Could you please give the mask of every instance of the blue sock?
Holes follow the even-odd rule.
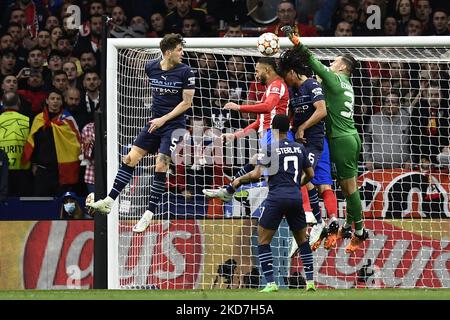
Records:
[[[150,188],[150,202],[149,200],[148,210],[152,212],[152,213],[156,213],[156,209],[158,206],[161,200],[163,194],[165,190],[166,174],[165,172],[156,172],[154,175],[153,183]]]
[[[308,194],[311,208],[312,208],[313,214],[317,221],[317,223],[321,223],[322,221],[321,212],[319,204],[318,192],[317,191],[314,187],[312,190],[308,190]]]
[[[242,168],[241,168],[235,176],[234,179],[238,178],[252,171],[255,167],[253,164],[247,164]],[[227,192],[231,194],[233,194],[235,191],[233,187],[231,186],[231,182],[226,188]]]
[[[313,275],[314,277],[313,270],[313,256],[312,251],[310,245],[308,241],[305,242],[299,246],[299,250],[301,259],[303,266],[305,272],[306,280],[313,280]]]
[[[258,245],[258,257],[261,265],[262,271],[267,283],[274,282],[273,269],[273,259],[270,244],[265,244],[267,245]]]
[[[113,186],[108,196],[115,200],[119,195],[121,192],[130,181],[133,175],[134,169],[134,167],[131,167],[123,163],[122,164],[122,165],[119,169],[116,175]]]

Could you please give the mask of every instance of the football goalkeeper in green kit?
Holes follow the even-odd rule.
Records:
[[[297,51],[305,59],[305,64],[309,65],[317,76],[321,78],[322,85],[325,90],[325,99],[327,107],[326,132],[329,142],[331,162],[336,172],[336,177],[340,185],[346,200],[346,208],[347,214],[345,224],[340,228],[336,225],[336,230],[328,230],[328,237],[333,239],[333,246],[339,238],[352,238],[345,250],[347,254],[355,252],[368,237],[368,232],[364,228],[362,214],[362,207],[357,183],[358,169],[358,163],[361,147],[361,142],[353,121],[354,105],[354,92],[350,81],[350,77],[356,65],[356,61],[351,55],[347,54],[338,57],[327,67],[320,62],[305,45],[301,44],[298,35],[294,34],[291,27],[287,26],[282,29],[289,38]],[[355,231],[352,237],[352,226],[354,222]]]

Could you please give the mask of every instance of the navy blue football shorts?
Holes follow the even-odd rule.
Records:
[[[277,230],[283,217],[285,217],[291,230],[295,232],[307,227],[305,213],[303,209],[302,201],[301,197],[294,199],[276,198],[269,195],[262,205],[262,212],[259,221],[259,225],[266,229],[273,230]]]
[[[147,151],[151,154],[161,153],[166,155],[171,156],[177,145],[182,139],[182,135],[174,134],[175,130],[180,129],[180,133],[186,126],[178,125],[165,125],[151,133],[148,132],[149,126],[150,125],[146,125],[141,131],[132,144]]]

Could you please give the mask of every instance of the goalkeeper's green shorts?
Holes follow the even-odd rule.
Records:
[[[358,164],[361,148],[361,141],[358,134],[356,134],[334,138],[329,139],[330,158],[333,172],[337,180],[343,180],[358,176]]]

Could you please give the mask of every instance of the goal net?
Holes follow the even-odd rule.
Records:
[[[384,287],[450,287],[449,134],[449,87],[450,37],[382,37],[378,38],[309,38],[303,40],[326,66],[339,55],[350,52],[360,63],[352,79],[355,95],[354,117],[363,145],[359,166],[358,181],[366,227],[371,235],[364,248],[351,255],[344,253],[349,240],[338,241],[337,247],[328,251],[321,247],[314,254],[314,273],[317,286],[323,288]],[[250,104],[260,100],[265,89],[254,83],[254,66],[260,56],[255,47],[256,38],[187,39],[184,62],[191,66],[196,74],[196,88],[193,106],[186,114],[187,130],[178,134],[184,138],[177,146],[167,177],[166,190],[156,216],[145,233],[135,235],[131,230],[148,205],[155,156],[147,156],[138,164],[131,182],[122,193],[108,218],[108,274],[110,288],[135,289],[174,289],[257,288],[265,284],[257,257],[257,220],[260,214],[260,206],[268,191],[265,180],[240,188],[232,200],[226,203],[204,198],[202,188],[216,188],[228,183],[233,176],[258,151],[258,135],[254,133],[223,146],[219,135],[241,129],[255,120],[254,116],[222,109],[227,101]],[[109,39],[107,68],[108,94],[108,187],[112,185],[122,157],[129,151],[134,139],[150,117],[151,88],[143,66],[151,59],[160,58],[159,39]],[[290,256],[292,241],[287,223],[283,221],[271,244],[274,261],[275,279],[282,288],[300,288],[304,287],[304,274],[299,256]],[[345,217],[345,201],[338,185],[333,184],[337,197],[340,224]],[[281,38],[281,49],[290,47],[288,40]],[[323,218],[328,216],[321,201]],[[315,223],[308,213],[308,222]]]

